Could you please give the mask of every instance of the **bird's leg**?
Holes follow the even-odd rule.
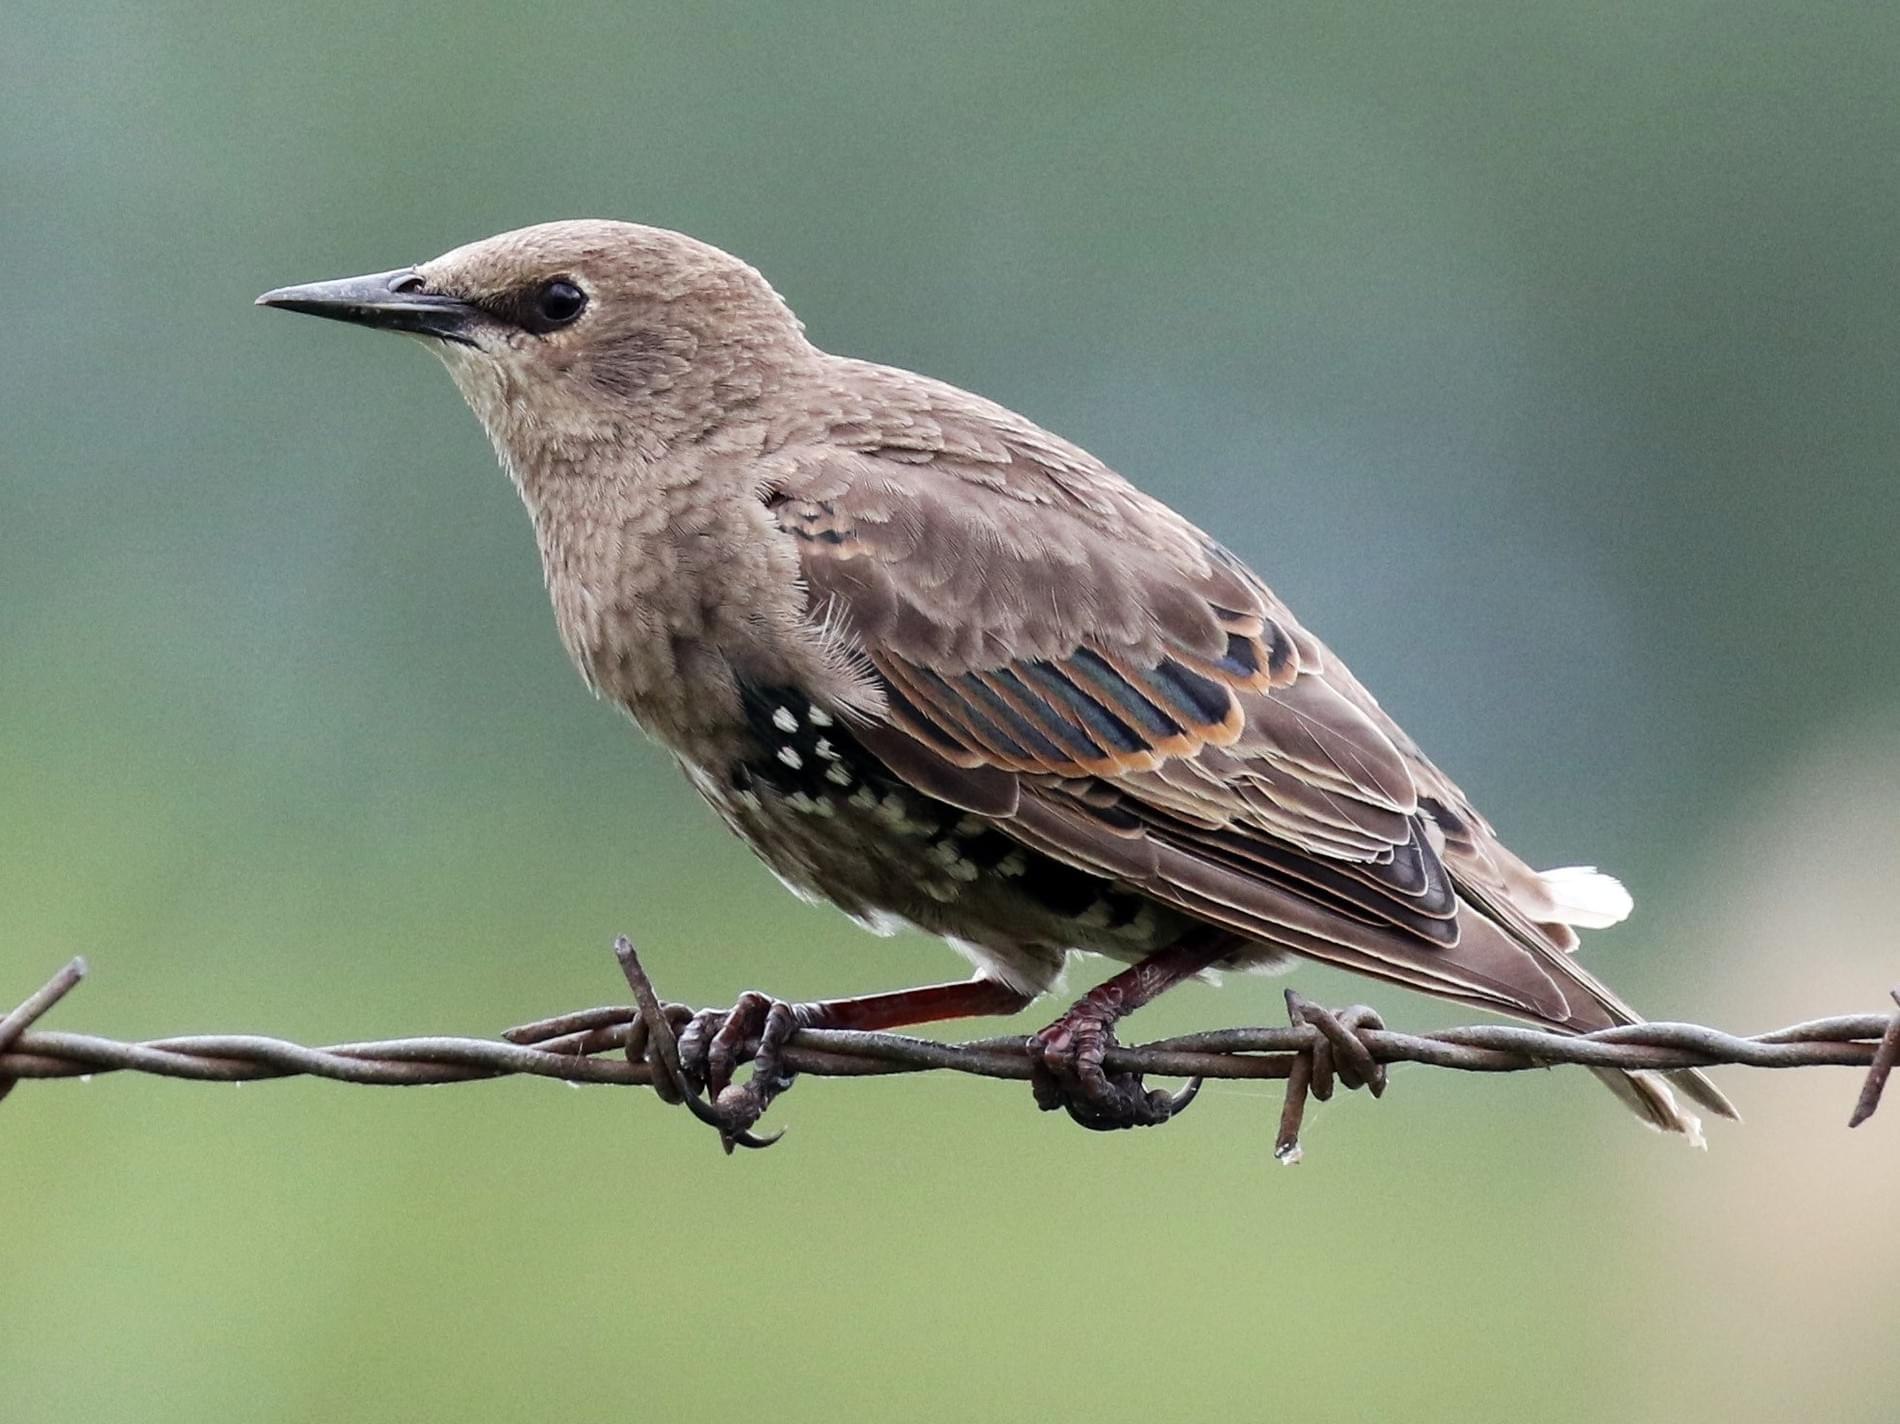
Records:
[[[1114,1044],[1113,1024],[1175,985],[1207,969],[1234,950],[1233,938],[1223,932],[1203,931],[1158,952],[1102,983],[1070,1007],[1057,1021],[1029,1039],[1033,1087],[1038,1105],[1044,1110],[1065,1109],[1076,1122],[1095,1131],[1160,1124],[1183,1110],[1199,1090],[1198,1078],[1176,1095],[1146,1089],[1138,1074],[1108,1074],[1103,1067],[1106,1050]]]
[[[957,1018],[1010,1014],[1026,1006],[1033,997],[997,981],[979,978],[875,995],[793,1004],[751,990],[741,995],[730,1010],[704,1010],[693,1016],[679,1036],[680,1063],[691,1086],[702,1087],[733,1135],[749,1128],[793,1081],[794,1074],[783,1066],[782,1049],[793,1032],[806,1027],[872,1031]],[[733,1074],[749,1057],[754,1071],[744,1084],[733,1084]]]

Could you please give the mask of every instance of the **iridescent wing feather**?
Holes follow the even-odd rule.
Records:
[[[1255,942],[1576,1033],[1633,1021],[1636,1016],[1569,958],[1577,941],[1543,877],[1520,862],[1342,666],[1236,557],[1081,453],[1029,427],[977,423],[978,433],[958,441],[946,422],[892,444],[867,432],[862,452],[781,459],[766,497],[799,552],[813,615],[842,630],[872,690],[860,739],[913,785],[985,815],[1021,843],[1139,890]],[[1618,1086],[1658,1126],[1679,1125],[1665,1095],[1643,1078]],[[1718,1112],[1721,1096],[1699,1079],[1682,1085]]]

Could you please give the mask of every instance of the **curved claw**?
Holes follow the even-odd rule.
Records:
[[[719,1131],[722,1142],[729,1154],[735,1146],[751,1149],[760,1149],[772,1146],[784,1136],[784,1128],[766,1137],[755,1136],[747,1127],[739,1126],[717,1106],[696,1095],[686,1095],[680,1100],[697,1119]]]
[[[1197,1097],[1202,1081],[1196,1077],[1175,1095],[1147,1089],[1138,1074],[1104,1072],[1103,1061],[1113,1036],[1108,1026],[1088,1016],[1068,1016],[1029,1040],[1032,1054],[1032,1085],[1038,1106],[1046,1111],[1061,1108],[1075,1123],[1091,1130],[1104,1131],[1159,1125],[1177,1115]]]
[[[785,1042],[805,1017],[800,1007],[748,990],[727,1010],[708,1009],[689,1014],[676,1042],[684,1100],[698,1118],[720,1129],[722,1143],[729,1153],[735,1146],[759,1148],[774,1144],[784,1133],[759,1136],[748,1131],[794,1079],[781,1065]],[[747,1061],[753,1064],[752,1078],[743,1086],[732,1083],[736,1070]]]
[[[1180,1091],[1171,1095],[1145,1089],[1136,1081],[1112,1083],[1111,1095],[1103,1099],[1065,1098],[1059,1104],[1078,1125],[1093,1131],[1112,1131],[1159,1125],[1170,1120],[1188,1105],[1199,1092],[1201,1080],[1196,1078]]]
[[[1170,1117],[1178,1114],[1187,1108],[1195,1099],[1201,1090],[1204,1081],[1202,1077],[1196,1076],[1168,1099],[1168,1112]]]
[[[640,1056],[653,1067],[653,1087],[662,1098],[685,1104],[697,1119],[717,1129],[728,1154],[738,1145],[754,1150],[774,1145],[783,1135],[783,1130],[763,1138],[748,1130],[765,1104],[745,1119],[701,1098],[683,1066],[671,1017],[688,1010],[661,1004],[630,941],[624,936],[617,938],[613,949],[638,1005],[644,1034],[629,1034],[628,1056]],[[789,1084],[789,1078],[777,1085],[777,1091]]]

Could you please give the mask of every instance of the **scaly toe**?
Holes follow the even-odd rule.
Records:
[[[1106,1131],[1157,1125],[1170,1119],[1188,1106],[1199,1092],[1200,1080],[1192,1081],[1176,1095],[1147,1089],[1137,1074],[1107,1073],[1102,1065],[1107,1051],[1115,1039],[1105,1026],[1090,1020],[1061,1021],[1029,1039],[1032,1089],[1038,1106],[1045,1111],[1064,1109],[1075,1123],[1091,1130]]]
[[[706,1092],[710,1079],[713,1042],[729,1017],[726,1010],[705,1009],[694,1013],[678,1035],[678,1049],[681,1071],[695,1092]]]
[[[794,1076],[780,1061],[785,1042],[805,1021],[798,1007],[752,990],[741,995],[730,1010],[705,1010],[693,1015],[678,1037],[682,1071],[689,1084],[705,1098],[689,1099],[687,1105],[702,1119],[719,1128],[723,1145],[729,1153],[736,1146],[763,1147],[775,1142],[782,1133],[760,1138],[749,1131],[780,1093],[790,1087]],[[744,1084],[733,1083],[735,1072],[750,1060],[753,1071]]]

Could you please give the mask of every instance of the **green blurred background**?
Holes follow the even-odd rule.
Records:
[[[1588,961],[1651,1013],[1747,1029],[1879,1006],[1900,971],[1889,904],[1900,845],[1900,482],[1895,479],[1900,9],[1865,3],[1127,5],[413,6],[10,0],[0,12],[0,711],[0,999],[21,995],[78,950],[95,974],[47,1025],[122,1035],[248,1029],[310,1040],[471,1031],[623,996],[606,944],[633,933],[670,996],[712,1004],[754,985],[794,998],[890,987],[962,972],[941,945],[877,939],[789,899],[562,660],[522,511],[440,368],[412,344],[250,309],[264,287],[399,265],[496,230],[557,216],[621,216],[687,229],[759,264],[829,348],[919,368],[1003,400],[1090,447],[1252,559],[1536,863],[1602,862],[1628,879],[1638,916],[1586,945]],[[397,1093],[298,1081],[236,1088],[125,1078],[21,1086],[0,1111],[0,1413],[11,1420],[671,1418],[1654,1420],[1892,1420],[1900,1381],[1900,1106],[1850,1136],[1851,1074],[1723,1075],[1751,1119],[1698,1154],[1642,1132],[1583,1074],[1488,1080],[1417,1070],[1317,1111],[1298,1170],[1272,1164],[1273,1090],[1216,1087],[1166,1131],[1098,1138],[1032,1110],[1026,1089],[952,1080],[802,1084],[773,1115],[793,1131],[776,1151],[724,1161],[707,1131],[644,1095],[524,1081]],[[1137,1021],[1137,1035],[1278,1017],[1277,982],[1179,993]],[[1397,1026],[1466,1017],[1375,988]],[[1348,1002],[1362,987],[1301,971],[1306,993]]]

